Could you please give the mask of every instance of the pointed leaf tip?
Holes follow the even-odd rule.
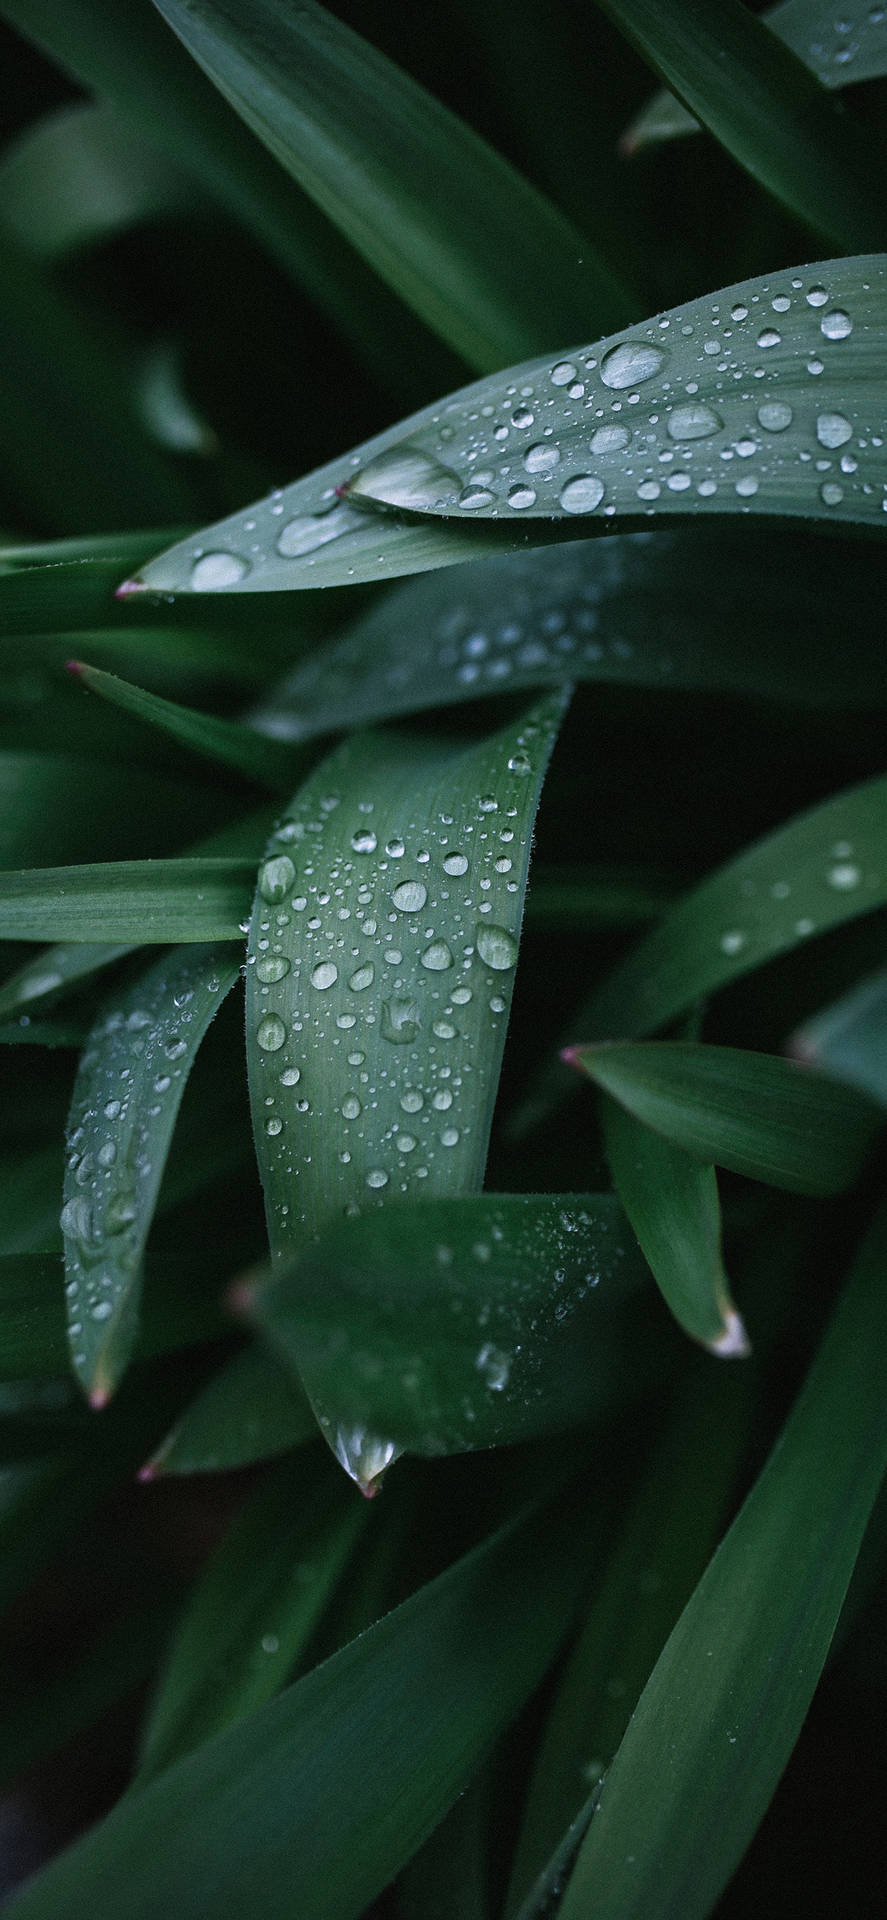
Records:
[[[145,584],[139,575],[125,580],[116,588],[114,596],[116,600],[124,600],[138,593],[143,593],[147,591]]]
[[[726,1359],[750,1357],[752,1348],[742,1319],[734,1307],[725,1309],[724,1318],[724,1330],[716,1339],[706,1343],[710,1351],[718,1357]]]
[[[65,664],[65,670],[77,678],[82,674],[84,667],[84,663],[75,659],[69,659]]]
[[[93,1411],[100,1412],[106,1408],[112,1396],[112,1391],[111,1387],[102,1383],[93,1387],[88,1394],[88,1404]]]

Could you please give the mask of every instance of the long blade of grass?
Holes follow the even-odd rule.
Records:
[[[524,545],[699,515],[762,514],[807,521],[883,528],[885,409],[882,373],[887,333],[887,258],[879,254],[824,262],[738,283],[601,342],[525,363],[464,389],[265,500],[176,546],[141,568],[128,586],[165,593],[266,591],[394,577]]]
[[[866,1092],[883,1106],[887,1105],[887,975],[882,971],[860,982],[838,1001],[818,1014],[793,1036],[790,1049],[796,1057]]]
[[[648,1303],[637,1295],[645,1272],[621,1209],[612,1195],[461,1195],[379,1210],[334,1226],[258,1296],[258,1322],[281,1356],[300,1369],[325,1417],[327,1438],[345,1465],[354,1454],[353,1434],[385,1434],[395,1448],[429,1456],[517,1442],[591,1419],[650,1384]]]
[[[165,956],[102,1009],[80,1063],[68,1121],[66,1169],[61,1224],[65,1240],[65,1287],[73,1367],[92,1405],[104,1407],[124,1372],[136,1337],[142,1258],[181,1098],[196,1054],[210,1021],[239,975],[238,957],[209,946]]]
[[[120,1897],[130,1920],[152,1920],[162,1910],[190,1920],[213,1910],[259,1910],[271,1920],[354,1920],[413,1853],[459,1794],[493,1741],[535,1687],[565,1630],[584,1570],[588,1503],[583,1494],[506,1527],[265,1707],[121,1803],[107,1820],[22,1891],[9,1908],[11,1920],[54,1920]],[[354,1798],[356,1757],[369,1751],[374,1764],[360,1770],[361,1820],[342,1846],[341,1809]]]
[[[885,244],[884,214],[865,137],[789,47],[736,0],[599,0],[600,4],[671,89],[735,159],[797,217],[850,251]]]
[[[835,795],[742,852],[684,897],[617,967],[577,1020],[597,1036],[631,1036],[660,1028],[702,998],[812,937],[887,904],[887,865],[884,854],[887,813],[887,777],[880,776]]]
[[[615,1101],[606,1097],[602,1104],[603,1133],[614,1186],[667,1305],[683,1330],[721,1357],[744,1357],[750,1351],[742,1320],[733,1303],[722,1257],[720,1205],[715,1170],[642,1123]]]
[[[291,789],[298,777],[301,761],[288,746],[279,740],[263,738],[253,728],[173,702],[102,670],[79,662],[69,662],[69,668],[88,689],[180,743],[197,755],[233,769],[262,786]]]
[[[669,1634],[714,1549],[746,1439],[751,1398],[748,1376],[709,1369],[688,1393],[681,1393],[663,1428],[657,1432],[649,1460],[611,1534],[581,1632],[560,1679],[540,1743],[514,1859],[506,1911],[510,1918],[529,1893],[574,1817],[580,1817],[589,1792],[597,1789],[624,1735],[630,1715]]]
[[[643,1123],[689,1153],[749,1177],[800,1193],[826,1195],[843,1190],[856,1179],[881,1119],[877,1108],[863,1095],[795,1061],[738,1048],[676,1041],[574,1046],[564,1056]]]
[[[25,129],[0,155],[0,222],[26,250],[41,258],[56,259],[160,217],[205,210],[205,203],[193,178],[175,167],[107,101],[89,101],[59,108]]]
[[[558,343],[599,314],[602,328],[619,322],[632,302],[616,275],[556,208],[450,111],[359,35],[311,0],[295,11],[266,0],[154,0],[159,10],[221,92],[284,167],[399,296],[470,365],[484,371]]]
[[[479,560],[444,576],[419,577],[397,588],[300,663],[253,709],[253,722],[272,738],[297,740],[410,712],[563,680],[673,688],[715,688],[809,704],[870,703],[884,698],[883,652],[879,629],[882,565],[878,549],[860,546],[854,556],[854,577],[841,590],[854,598],[855,648],[835,648],[832,595],[841,558],[829,543],[781,533],[776,537],[744,527],[619,536]]]
[[[704,1920],[759,1824],[797,1737],[824,1662],[867,1522],[887,1464],[887,1292],[883,1286],[887,1217],[881,1213],[857,1260],[849,1284],[780,1441],[682,1615],[645,1689],[611,1770],[561,1909],[564,1920],[595,1913],[599,1920],[629,1920],[654,1911],[664,1920]]]
[[[141,1786],[187,1754],[272,1699],[288,1679],[322,1615],[356,1545],[369,1511],[342,1478],[301,1461],[281,1463],[251,1494],[191,1594],[169,1650],[144,1731],[136,1780]]]
[[[283,267],[333,319],[357,352],[391,380],[391,342],[397,343],[409,370],[408,390],[426,393],[440,377],[441,360],[424,329],[414,324],[403,307],[252,136],[149,6],[128,9],[124,19],[115,0],[3,0],[2,15],[39,46],[90,93],[108,97],[149,142],[155,142],[273,254]]]
[[[255,864],[235,858],[216,858],[112,862],[0,874],[0,939],[129,944],[198,943],[241,940]]]
[[[308,1402],[290,1370],[284,1368],[266,1348],[254,1343],[228,1361],[186,1408],[139,1476],[145,1480],[162,1476],[235,1470],[294,1448],[316,1434],[316,1422]]]
[[[829,0],[782,0],[781,4],[768,8],[761,17],[773,34],[794,52],[824,87],[834,89],[887,74],[887,16],[880,7],[870,8],[848,20]],[[700,122],[671,94],[663,91],[654,96],[632,123],[622,142],[622,151],[633,154],[650,145],[698,131]]]
[[[260,870],[249,943],[247,982],[247,1056],[255,1137],[274,1259],[286,1259],[345,1209],[383,1206],[393,1198],[476,1190],[481,1184],[516,964],[533,819],[564,700],[551,696],[490,737],[471,745],[370,734],[350,739],[309,777],[280,823]],[[373,1479],[357,1446],[353,1468],[364,1479]]]

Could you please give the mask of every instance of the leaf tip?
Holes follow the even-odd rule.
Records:
[[[125,580],[116,588],[114,596],[116,600],[125,600],[135,594],[147,591],[144,581],[138,575]]]
[[[112,1388],[106,1382],[100,1382],[93,1386],[88,1395],[88,1404],[93,1411],[100,1412],[106,1408],[112,1398]]]
[[[144,1464],[138,1471],[136,1476],[137,1480],[140,1484],[145,1484],[150,1483],[159,1477],[159,1465],[154,1459]]]
[[[65,670],[76,678],[80,677],[84,670],[84,663],[75,659],[70,659],[65,662]]]
[[[743,1320],[735,1308],[731,1306],[725,1310],[723,1331],[713,1340],[706,1343],[713,1354],[720,1358],[746,1358],[751,1354],[752,1350]]]

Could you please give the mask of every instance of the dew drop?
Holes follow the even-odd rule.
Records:
[[[413,1151],[417,1144],[416,1138],[408,1133],[404,1132],[397,1135],[395,1143],[398,1150],[403,1153],[409,1153]]]
[[[597,475],[582,475],[573,476],[560,490],[560,505],[565,512],[577,514],[591,513],[602,501],[605,491],[605,485]]]
[[[741,497],[752,497],[758,492],[759,486],[758,478],[753,474],[744,474],[735,484],[735,492]]]
[[[352,835],[350,843],[352,851],[358,854],[369,854],[376,850],[377,844],[376,834],[371,829],[360,829]]]
[[[666,357],[664,351],[650,343],[642,341],[627,341],[608,350],[602,359],[600,372],[603,383],[610,389],[623,390],[650,379],[662,368]]]
[[[732,929],[725,932],[720,938],[720,946],[725,955],[731,956],[739,952],[746,945],[747,937],[743,931],[736,929]]]
[[[460,492],[457,504],[463,509],[471,511],[485,509],[494,504],[495,496],[489,488],[472,483],[468,485]]]
[[[191,590],[199,592],[214,591],[230,587],[238,583],[249,572],[249,563],[239,555],[226,552],[211,552],[201,556],[192,567],[190,579]]]
[[[560,449],[551,443],[543,441],[535,443],[527,448],[523,456],[523,463],[527,471],[532,474],[548,474],[560,463]]]
[[[440,1039],[450,1040],[456,1037],[456,1028],[450,1021],[443,1019],[438,1019],[433,1024],[432,1032]]]
[[[507,1384],[510,1371],[509,1356],[491,1344],[486,1344],[481,1347],[475,1362],[476,1369],[482,1374],[486,1386],[493,1391],[502,1391]]]
[[[283,1131],[283,1122],[279,1117],[271,1116],[265,1122],[264,1131],[268,1137],[276,1137]]]
[[[349,1095],[343,1100],[342,1107],[342,1113],[345,1118],[349,1120],[357,1119],[361,1115],[362,1109],[361,1103],[359,1099],[356,1095]]]
[[[452,951],[446,942],[438,940],[431,943],[423,952],[420,957],[420,965],[428,971],[437,972],[445,971],[454,965],[454,961]]]
[[[507,763],[509,771],[523,775],[531,773],[532,765],[529,755],[523,750],[517,750],[509,759]]]
[[[408,999],[393,998],[382,1003],[381,1022],[380,1032],[383,1038],[395,1045],[412,1043],[419,1030],[419,1010],[415,1002]]]
[[[781,344],[781,335],[774,328],[766,328],[758,335],[756,344],[761,349],[766,350],[777,346]]]
[[[551,382],[556,387],[564,387],[577,378],[577,367],[570,361],[561,361],[554,366],[551,373]]]
[[[844,445],[853,435],[853,425],[839,412],[824,412],[818,415],[816,423],[816,437],[821,445],[830,449],[836,449]]]
[[[837,482],[824,482],[820,489],[820,496],[825,506],[834,506],[840,504],[843,499],[843,488]]]
[[[316,988],[323,991],[329,989],[336,981],[338,977],[338,969],[334,962],[325,961],[317,964],[313,969],[310,976],[311,984]]]
[[[628,445],[630,437],[629,431],[624,426],[608,424],[598,428],[591,438],[590,451],[595,454],[618,452]]]
[[[840,309],[833,309],[822,316],[820,323],[820,329],[825,338],[831,341],[836,341],[846,338],[852,331],[852,321],[847,313]]]
[[[472,990],[468,987],[463,985],[453,989],[451,997],[454,1004],[459,1005],[463,1005],[469,1003],[472,998]]]
[[[290,970],[290,962],[285,956],[269,956],[258,961],[256,967],[256,975],[259,981],[264,984],[275,983],[284,978]]]
[[[839,891],[848,891],[854,889],[860,882],[862,876],[859,867],[851,863],[841,862],[834,865],[827,874],[828,885]]]
[[[518,946],[515,938],[508,930],[494,924],[482,924],[477,927],[476,944],[478,955],[482,962],[496,972],[509,970],[515,965],[518,955]]]
[[[454,1127],[444,1128],[440,1135],[440,1140],[442,1145],[448,1148],[452,1148],[458,1144],[460,1136],[459,1129]]]
[[[349,481],[348,494],[358,498],[362,495],[380,502],[415,510],[435,511],[453,503],[459,493],[460,483],[458,476],[435,458],[413,447],[403,445],[381,452]]]
[[[113,1304],[109,1301],[105,1300],[99,1302],[91,1308],[90,1315],[91,1319],[96,1322],[105,1322],[112,1316],[113,1310]]]
[[[675,407],[669,415],[666,423],[668,433],[675,441],[691,441],[708,437],[723,428],[723,420],[707,405],[700,402]]]
[[[292,887],[295,879],[295,867],[287,855],[280,855],[267,860],[260,869],[258,881],[258,889],[262,898],[269,904],[280,904]]]
[[[386,844],[385,851],[389,858],[399,859],[403,857],[405,850],[404,842],[398,834],[390,838]]]
[[[285,1086],[290,1087],[297,1085],[300,1081],[301,1077],[301,1072],[299,1068],[293,1067],[288,1067],[280,1075],[281,1084]]]
[[[287,1037],[287,1030],[282,1020],[276,1015],[268,1014],[260,1022],[256,1031],[256,1041],[261,1050],[265,1052],[276,1052],[284,1045]]]
[[[374,1190],[379,1190],[383,1188],[388,1184],[389,1178],[388,1172],[383,1169],[377,1168],[369,1171],[366,1176],[366,1183],[368,1187]]]
[[[757,420],[761,427],[769,432],[782,432],[792,424],[793,412],[790,406],[782,402],[766,402],[757,410]]]
[[[424,1096],[419,1090],[407,1088],[400,1098],[400,1105],[403,1111],[411,1114],[421,1111],[424,1106]]]
[[[511,487],[507,496],[509,506],[516,510],[528,509],[535,505],[537,496],[535,490],[525,483],[518,483]]]
[[[465,854],[460,852],[452,852],[445,856],[442,863],[445,872],[449,875],[454,877],[462,875],[468,870],[469,861]]]
[[[375,977],[375,967],[373,963],[368,963],[356,969],[354,973],[349,977],[348,984],[349,988],[355,992],[362,992],[372,985]]]
[[[424,884],[416,880],[403,881],[394,889],[391,897],[393,904],[398,911],[407,914],[420,912],[427,900],[427,889]]]

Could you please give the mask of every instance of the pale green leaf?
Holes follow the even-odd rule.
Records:
[[[83,866],[66,866],[0,874],[0,939],[96,943],[157,944],[240,940],[249,908],[249,891],[255,863],[236,858],[210,857],[116,862]]]
[[[60,108],[29,126],[0,155],[0,221],[31,254],[54,259],[160,217],[205,210],[205,201],[192,177],[177,169],[107,101],[88,101]]]

